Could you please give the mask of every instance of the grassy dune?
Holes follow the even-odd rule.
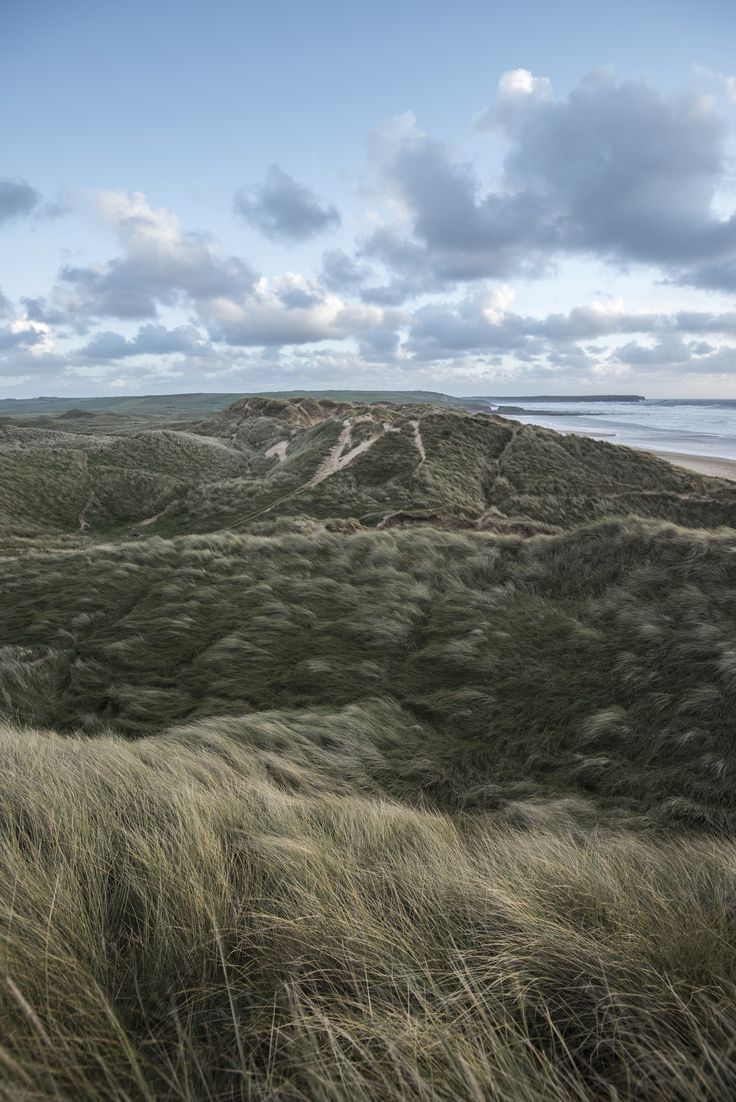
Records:
[[[442,808],[487,808],[510,796],[581,794],[619,817],[644,815],[657,822],[730,829],[736,822],[733,792],[736,764],[732,717],[736,709],[736,557],[734,532],[698,533],[646,521],[611,522],[559,536],[528,539],[422,530],[281,537],[226,536],[158,539],[0,561],[4,649],[0,666],[0,705],[15,722],[94,734],[112,728],[129,737],[152,734],[180,722],[217,716],[238,719],[276,710],[289,715],[292,729],[298,732],[304,715],[319,710],[323,724],[340,723],[340,709],[352,704],[367,715],[360,754],[382,736],[394,739],[382,768],[384,792],[412,800],[429,799]],[[374,701],[385,706],[380,719],[373,716]]]
[[[265,523],[288,529],[307,521],[348,523],[353,527],[372,528],[419,522],[441,527],[554,532],[609,518],[636,515],[670,521],[686,527],[715,527],[732,523],[736,510],[736,484],[677,468],[651,455],[597,441],[517,424],[483,413],[475,415],[428,405],[369,406],[331,400],[247,398],[200,421],[176,422],[100,413],[29,420],[5,418],[0,425],[0,524],[35,537],[42,533],[130,536],[144,523],[146,533],[170,536],[226,530],[260,531]],[[330,457],[346,460],[326,478],[316,478]],[[367,450],[351,454],[362,441]]]
[[[732,840],[657,841],[641,836],[585,832],[563,803],[537,814],[525,829],[493,818],[460,819],[383,800],[324,793],[320,776],[300,767],[292,779],[273,754],[258,754],[214,725],[130,743],[106,736],[92,741],[9,729],[0,735],[0,860],[0,954],[5,982],[0,990],[0,1070],[7,1098],[122,1099],[451,1099],[726,1098],[733,1094],[735,853]]]
[[[2,1100],[365,1102],[723,1101],[736,1095],[736,489],[630,450],[443,408],[246,399],[205,419],[174,424],[104,413],[0,424],[0,1092]]]

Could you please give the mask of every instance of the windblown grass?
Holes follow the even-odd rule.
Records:
[[[182,722],[217,717],[250,722],[263,712],[286,714],[294,739],[308,713],[321,716],[316,726],[340,727],[342,708],[351,705],[364,713],[362,753],[372,753],[383,736],[382,792],[444,808],[487,809],[519,796],[585,795],[617,819],[644,816],[654,823],[728,831],[736,827],[734,717],[736,710],[736,538],[732,531],[711,534],[634,521],[602,524],[564,535],[531,539],[421,530],[270,537],[224,535],[101,545],[91,551],[36,553],[0,561],[1,651],[0,710],[15,722],[94,733],[111,728],[130,737],[152,734]]]
[[[488,818],[465,820],[374,799],[290,791],[271,777],[268,758],[256,758],[236,738],[191,732],[128,743],[107,737],[91,741],[6,729],[0,738],[0,959],[0,1083],[7,1099],[150,1099],[431,1100],[709,1099],[730,1097],[736,1089],[734,1022],[736,854],[732,841],[668,841],[581,831],[561,810],[548,809],[526,832]]]
[[[0,1087],[2,1102],[240,1102],[584,1102],[719,1102],[736,1096],[736,489],[635,452],[447,409],[249,398],[203,421],[161,424],[99,412],[0,425]],[[373,442],[340,468],[334,447]]]

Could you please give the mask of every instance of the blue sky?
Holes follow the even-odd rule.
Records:
[[[30,1],[0,6],[0,388],[5,396],[336,387],[437,389],[459,394],[640,392],[646,395],[736,396],[736,191],[734,161],[736,8],[729,2],[584,4],[402,3],[108,3]]]

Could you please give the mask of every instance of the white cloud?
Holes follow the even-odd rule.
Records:
[[[459,158],[448,145],[419,130],[410,114],[378,129],[369,150],[389,196],[403,205],[407,228],[385,226],[371,234],[362,251],[392,273],[384,289],[395,301],[444,286],[490,278],[543,277],[568,257],[595,258],[614,265],[655,265],[664,277],[682,284],[725,290],[736,289],[736,210],[718,216],[714,204],[727,176],[725,129],[713,96],[665,96],[643,82],[617,81],[607,69],[590,74],[564,99],[552,100],[549,82],[522,69],[503,74],[498,95],[479,121],[479,126],[501,132],[508,143],[500,183],[488,188],[473,165]]]
[[[184,227],[175,213],[138,191],[92,192],[91,204],[117,243],[109,254],[66,264],[51,291],[13,304],[0,295],[0,310],[7,322],[0,331],[0,371],[16,379],[90,379],[110,386],[155,385],[157,379],[205,380],[223,377],[263,381],[264,377],[316,385],[363,372],[386,382],[563,378],[592,388],[602,377],[734,377],[736,313],[697,288],[736,289],[736,220],[729,185],[724,98],[736,103],[736,77],[707,77],[719,96],[665,96],[643,82],[617,81],[609,71],[596,72],[564,96],[554,96],[549,79],[522,67],[502,73],[496,96],[478,124],[492,134],[471,139],[492,144],[493,182],[478,168],[490,158],[472,159],[421,129],[410,111],[377,128],[367,144],[374,181],[363,189],[375,214],[356,220],[363,232],[351,249],[343,235],[337,248],[288,255],[294,270],[260,272],[246,258],[229,254],[211,235]],[[304,241],[340,223],[338,209],[276,167],[260,186],[240,195],[242,214],[277,241]],[[642,301],[666,302],[667,309],[631,307],[616,291],[632,281],[657,290]],[[35,218],[38,199],[15,185],[6,194]],[[533,313],[516,306],[518,297],[537,296]]]
[[[33,342],[29,348],[30,355],[39,356],[51,352],[54,346],[53,335],[49,325],[41,322],[30,320],[26,317],[20,317],[11,322],[8,328],[11,333],[21,335],[33,334]]]
[[[207,235],[183,231],[177,217],[165,208],[153,208],[143,193],[97,192],[92,198],[96,209],[115,230],[123,249],[123,255],[101,264],[79,267],[65,266],[54,292],[55,304],[71,315],[92,317],[155,318],[160,305],[176,304],[182,300],[197,303],[217,296],[244,294],[252,287],[255,276],[246,262],[239,258],[225,255]]]
[[[510,70],[503,73],[499,81],[498,88],[499,95],[504,98],[523,96],[532,96],[543,98],[549,96],[551,89],[551,81],[546,77],[535,77],[530,71],[523,68]]]
[[[517,293],[505,283],[502,286],[488,293],[485,300],[485,304],[481,307],[483,316],[489,324],[496,326],[500,325],[504,317],[514,303]]]

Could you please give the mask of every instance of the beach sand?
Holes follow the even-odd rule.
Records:
[[[678,453],[660,451],[653,449],[643,449],[653,453],[675,465],[680,466],[704,475],[728,479],[736,481],[736,460],[723,458],[682,454]]]

